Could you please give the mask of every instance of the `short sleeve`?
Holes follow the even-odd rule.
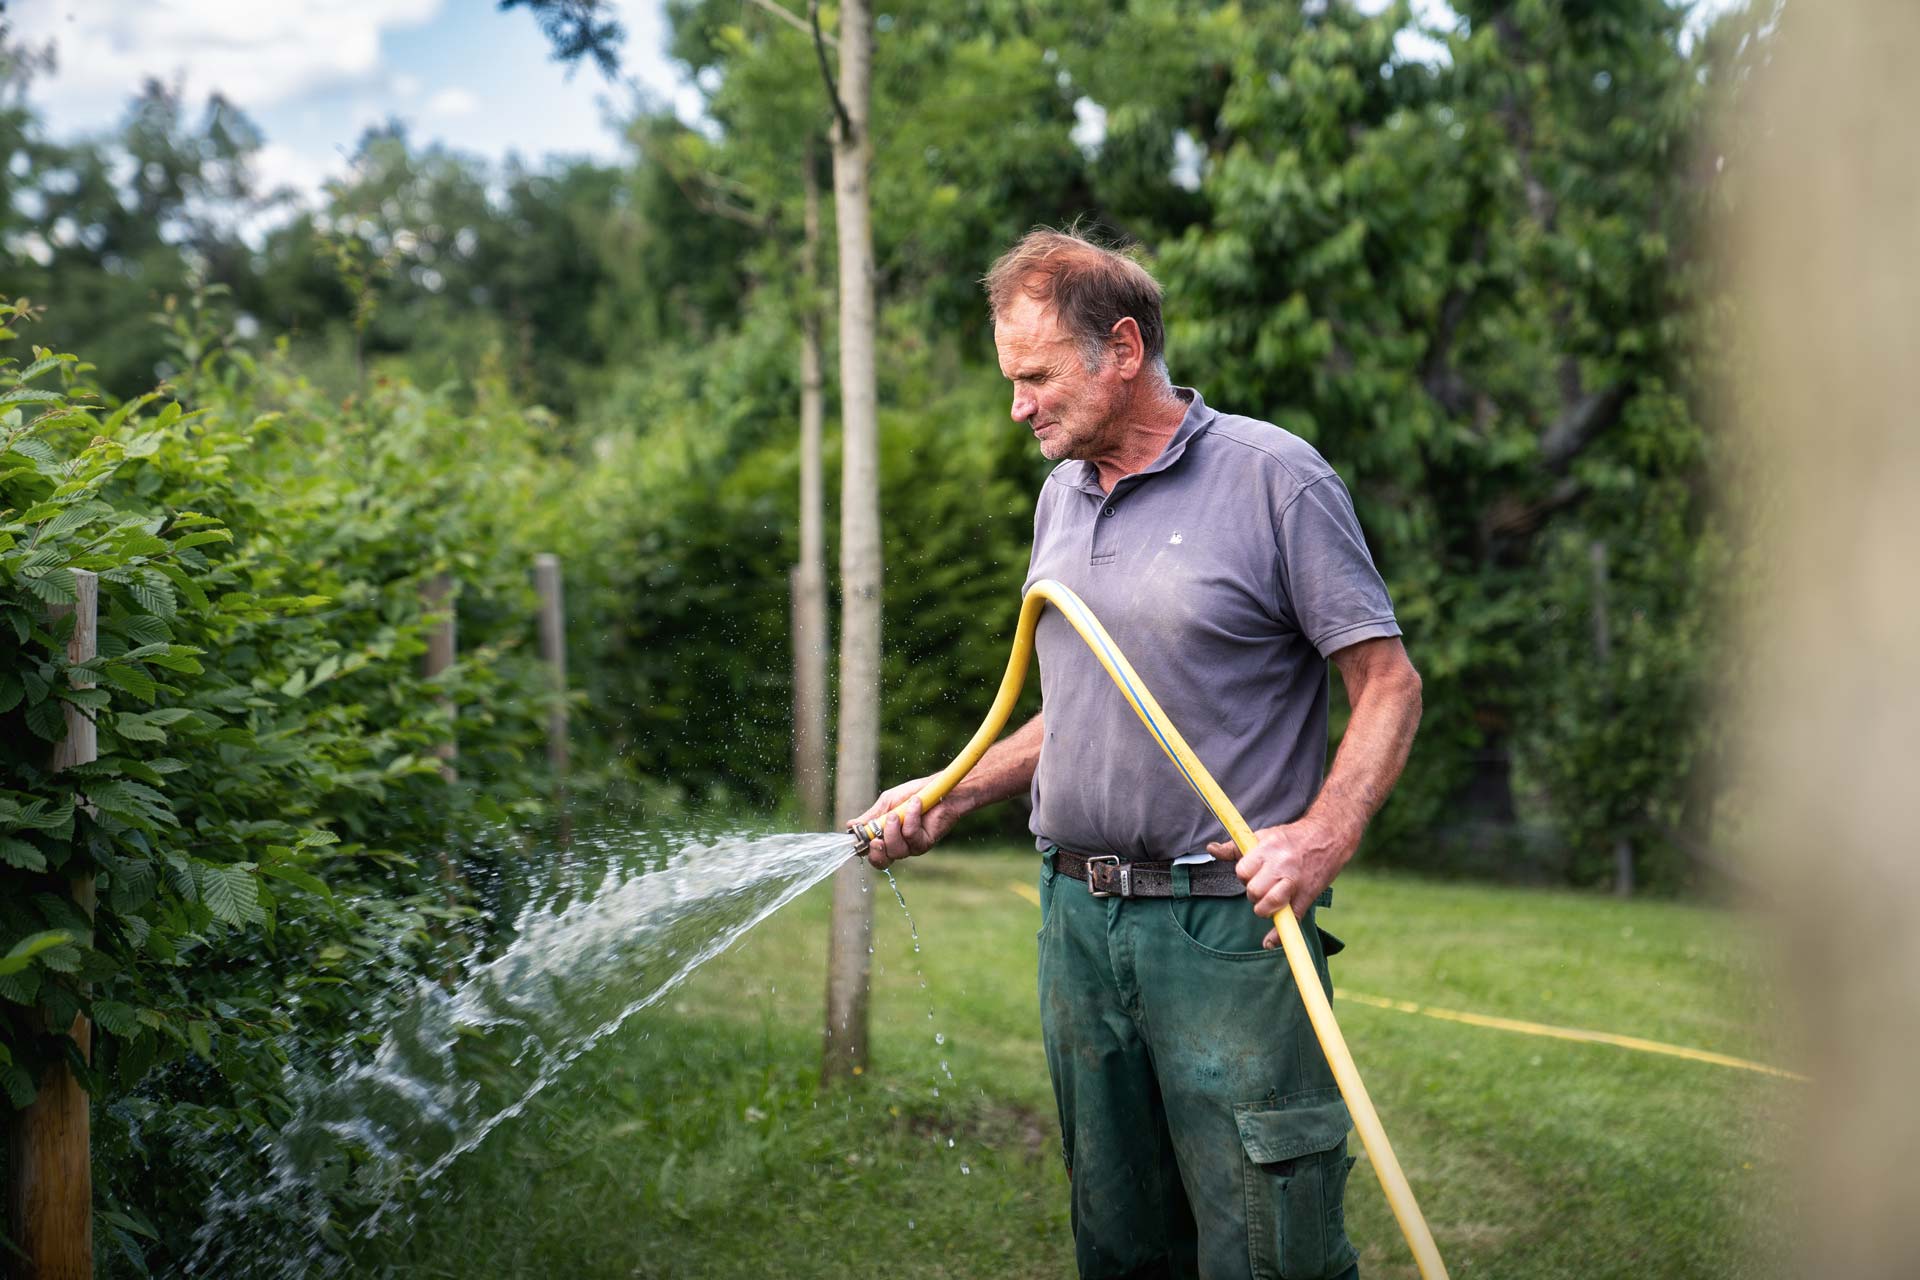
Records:
[[[1323,657],[1362,640],[1401,635],[1387,590],[1371,558],[1347,489],[1337,475],[1330,473],[1300,489],[1281,513],[1277,530],[1279,591],[1283,608]]]

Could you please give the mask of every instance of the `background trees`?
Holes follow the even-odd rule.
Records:
[[[1369,856],[1449,870],[1603,883],[1626,839],[1642,882],[1692,881],[1711,838],[1716,734],[1703,702],[1716,670],[1715,587],[1731,555],[1704,501],[1716,458],[1697,400],[1716,345],[1696,226],[1718,172],[1693,135],[1732,42],[1682,39],[1683,13],[1659,0],[1577,6],[1465,2],[1436,54],[1420,54],[1404,4],[1369,18],[1348,5],[981,3],[893,5],[875,15],[872,138],[880,493],[903,514],[887,530],[880,720],[881,777],[925,767],[962,738],[999,663],[1041,464],[1008,428],[975,279],[997,250],[1030,225],[1081,220],[1142,242],[1168,287],[1175,376],[1310,437],[1348,477],[1430,691],[1420,755],[1369,842]],[[810,39],[761,5],[686,0],[672,6],[674,51],[704,87],[703,125],[637,113],[626,163],[493,167],[383,126],[361,139],[353,171],[314,208],[274,221],[247,164],[262,140],[228,103],[191,107],[150,85],[109,137],[54,143],[34,115],[30,55],[8,50],[0,265],[13,291],[47,307],[36,341],[86,350],[110,394],[135,395],[179,367],[152,315],[164,298],[213,283],[236,350],[280,344],[313,385],[340,397],[403,376],[473,405],[484,385],[538,406],[542,446],[603,476],[580,498],[622,551],[578,572],[604,662],[581,664],[595,724],[641,791],[769,805],[788,795],[788,566],[796,560],[800,318],[813,300],[801,270],[804,141],[829,123]],[[843,405],[829,379],[827,422]]]

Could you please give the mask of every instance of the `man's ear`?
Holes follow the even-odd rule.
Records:
[[[1110,328],[1108,343],[1108,354],[1123,379],[1130,379],[1136,376],[1144,364],[1144,344],[1137,321],[1130,317],[1123,317]]]

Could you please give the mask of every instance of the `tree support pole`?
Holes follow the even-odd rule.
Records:
[[[543,552],[535,557],[534,575],[539,604],[539,636],[542,659],[549,669],[551,680],[547,740],[548,760],[553,779],[556,834],[560,849],[571,844],[572,825],[567,788],[570,759],[568,724],[566,657],[562,572],[559,556]]]
[[[8,1233],[19,1252],[5,1255],[8,1280],[91,1280],[93,1274],[90,1139],[90,1099],[67,1061],[57,1059],[43,1070],[34,1102],[14,1115],[8,1137]],[[76,604],[52,607],[54,620],[71,616],[74,625],[66,647],[69,664],[88,662],[97,654],[97,574],[74,569]],[[54,750],[50,768],[56,772],[97,759],[97,727],[83,709],[69,702],[65,709],[66,734]],[[70,882],[75,902],[91,921],[95,907],[94,878],[89,873]],[[77,1014],[67,1032],[82,1059],[91,1062],[91,1024],[85,1016]],[[92,688],[94,681],[76,677],[73,688]]]

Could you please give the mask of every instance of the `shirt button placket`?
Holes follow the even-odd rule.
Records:
[[[1116,513],[1116,506],[1109,495],[1102,499],[1099,516],[1094,523],[1091,555],[1093,563],[1102,563],[1111,558],[1115,541],[1109,521]]]

